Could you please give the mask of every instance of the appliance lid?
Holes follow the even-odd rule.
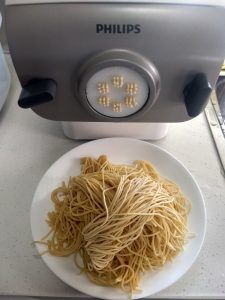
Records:
[[[221,6],[225,7],[225,0],[172,0],[6,0],[6,5],[17,5],[36,4],[57,3],[97,3],[95,2],[102,3],[135,3],[140,4],[138,3],[164,4],[168,4],[175,5],[173,4],[182,5],[193,5],[214,6]]]

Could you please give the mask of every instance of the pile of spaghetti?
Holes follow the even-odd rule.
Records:
[[[182,249],[187,238],[187,215],[191,206],[176,184],[160,176],[152,165],[145,161],[136,161],[131,165],[114,165],[109,162],[106,156],[102,155],[97,159],[86,157],[81,159],[81,174],[70,178],[68,184],[64,183],[53,191],[51,197],[54,204],[54,210],[48,213],[47,222],[51,229],[48,235],[43,238],[41,242],[47,245],[47,250],[50,254],[58,256],[66,256],[74,254],[75,262],[87,275],[93,282],[102,285],[118,287],[129,293],[137,290],[141,274],[145,271],[158,268],[164,265],[167,261],[171,261]],[[78,262],[78,256],[82,258],[82,264]]]

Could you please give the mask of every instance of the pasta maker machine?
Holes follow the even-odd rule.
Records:
[[[203,111],[219,73],[225,54],[225,40],[224,36],[225,20],[225,1],[201,0],[87,0],[6,0],[6,16],[7,34],[10,52],[22,87],[22,91],[18,103],[23,108],[30,108],[41,117],[62,122],[65,134],[72,138],[95,138],[107,136],[131,136],[144,139],[159,138],[166,134],[166,123],[187,121],[195,117]]]

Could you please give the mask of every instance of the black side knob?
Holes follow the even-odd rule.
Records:
[[[212,91],[212,88],[210,84],[207,79],[206,75],[204,74],[197,74],[194,78],[185,88],[183,92],[184,96],[184,99],[187,111],[189,116],[192,117],[196,117],[204,108]]]
[[[48,79],[40,79],[36,80],[33,80],[23,87],[20,97],[18,101],[18,105],[23,108],[28,108],[48,102],[54,100],[56,93],[56,83],[54,80]]]

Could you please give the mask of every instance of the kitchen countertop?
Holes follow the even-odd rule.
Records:
[[[46,170],[50,167],[52,163],[62,155],[83,142],[68,139],[63,135],[60,123],[46,120],[39,117],[30,110],[22,110],[17,105],[17,100],[21,89],[11,63],[10,70],[12,74],[12,86],[6,103],[0,114],[0,252],[0,293],[2,297],[7,295],[22,296],[46,296],[72,297],[79,299],[90,299],[66,285],[53,274],[45,265],[41,259],[35,256],[37,253],[35,247],[31,246],[32,239],[30,227],[30,208],[32,199],[36,186]],[[155,295],[154,298],[225,298],[225,240],[224,236],[225,228],[225,180],[220,163],[204,114],[191,121],[170,125],[168,135],[163,139],[154,143],[167,150],[183,162],[197,180],[204,195],[208,218],[206,235],[204,245],[198,258],[192,267],[183,277],[170,287]]]

